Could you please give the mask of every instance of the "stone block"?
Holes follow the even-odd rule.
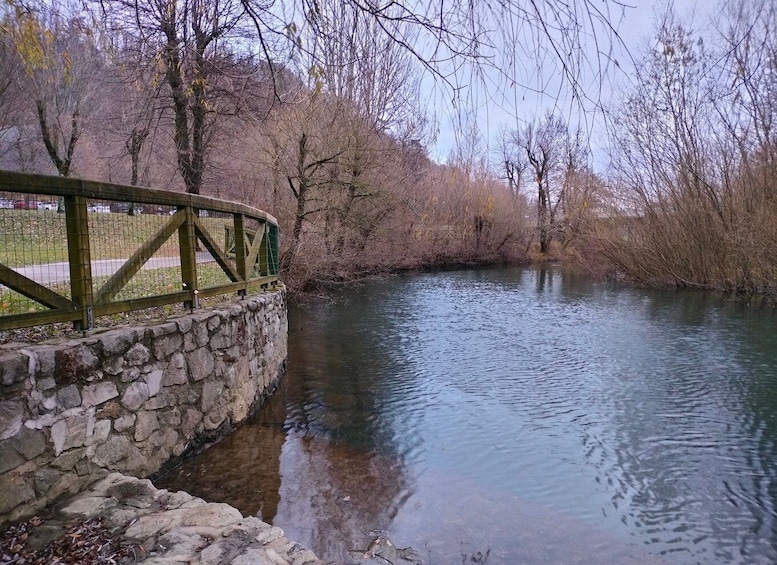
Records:
[[[191,317],[183,317],[175,321],[177,322],[178,330],[183,334],[189,333],[192,327],[193,321]]]
[[[231,333],[228,328],[222,328],[211,336],[209,343],[210,348],[215,351],[220,350],[226,349],[233,345]]]
[[[174,353],[171,357],[163,376],[162,382],[163,386],[178,385],[186,384],[188,381],[187,366],[186,359],[183,353],[179,351]]]
[[[205,413],[209,412],[223,393],[225,387],[223,382],[215,380],[208,380],[203,384],[202,391],[201,409]]]
[[[93,376],[100,364],[99,358],[84,344],[75,344],[74,346],[55,350],[55,362],[54,375],[58,382],[64,383],[71,382],[78,380],[85,380]]]
[[[119,355],[109,358],[103,362],[102,367],[103,372],[109,375],[114,376],[118,375],[122,373],[126,364],[124,357]]]
[[[82,398],[78,388],[75,384],[71,384],[65,387],[64,387],[57,391],[57,401],[63,409],[69,409],[81,406]]]
[[[146,439],[155,431],[159,428],[159,422],[156,412],[152,411],[142,411],[138,413],[135,425],[134,438],[136,442],[140,442]]]
[[[203,419],[203,414],[194,408],[189,408],[185,413],[182,419],[181,430],[186,438],[191,438],[197,430]]]
[[[145,376],[145,380],[148,385],[149,391],[149,397],[153,397],[158,393],[161,388],[163,373],[162,369],[155,369],[149,373]]]
[[[23,355],[17,350],[14,350],[0,354],[0,375],[2,375],[2,384],[8,386],[22,381],[29,376],[29,361],[27,357]]]
[[[153,326],[149,328],[151,335],[155,338],[163,337],[178,332],[178,327],[176,322],[166,322],[168,323],[158,324]]]
[[[21,465],[26,459],[19,454],[14,447],[11,439],[0,442],[0,474],[4,473]]]
[[[73,469],[79,461],[83,459],[86,455],[86,448],[81,448],[68,451],[57,457],[52,461],[51,466],[54,468],[64,471],[69,471]]]
[[[187,354],[187,361],[191,377],[194,382],[204,379],[212,374],[215,366],[215,359],[212,353],[206,348],[202,347]]]
[[[169,427],[178,427],[181,423],[182,419],[180,410],[176,407],[158,413],[159,420],[162,425]]]
[[[36,471],[33,475],[34,490],[39,497],[47,493],[60,478],[61,472],[58,471],[51,467],[42,467]]]
[[[128,386],[121,398],[121,403],[124,407],[133,412],[139,409],[149,398],[149,388],[146,382],[138,381]]]
[[[133,366],[139,366],[147,363],[151,357],[151,352],[147,347],[140,343],[137,343],[129,349],[125,355],[126,360],[128,365]]]
[[[22,400],[6,400],[0,402],[0,440],[6,439],[12,437],[18,433],[22,426],[24,411],[24,406]]]
[[[98,409],[96,413],[97,417],[102,418],[107,418],[114,419],[119,417],[124,412],[120,403],[115,401],[111,401],[104,404]]]
[[[38,390],[43,391],[54,389],[56,386],[56,380],[52,377],[47,377],[43,378],[39,378],[37,381],[37,386]]]
[[[124,369],[120,375],[120,379],[122,383],[132,382],[136,380],[141,374],[141,373],[138,367],[129,367]]]
[[[10,440],[18,453],[23,456],[26,460],[30,460],[43,453],[46,449],[47,443],[45,435],[42,431],[22,427],[16,437]]]
[[[133,345],[133,335],[125,330],[116,330],[105,333],[99,339],[103,353],[107,357],[111,357],[117,355],[123,355]]]
[[[118,462],[126,458],[130,447],[130,442],[126,437],[119,435],[113,435],[104,443],[97,447],[92,461],[101,467],[110,468]]]
[[[136,419],[136,414],[127,414],[114,420],[113,428],[118,432],[122,432],[134,426]]]
[[[166,407],[176,405],[176,395],[170,389],[165,389],[159,394],[148,400],[143,407],[146,410],[157,410]]]
[[[92,433],[87,435],[86,444],[87,446],[105,442],[109,437],[111,429],[111,420],[106,419],[96,421],[92,430]]]
[[[115,383],[110,381],[103,381],[83,387],[82,394],[82,407],[87,408],[99,405],[109,400],[118,396],[118,391]]]
[[[182,350],[183,346],[183,336],[179,333],[172,333],[170,334],[155,338],[152,347],[154,355],[158,361],[166,359],[175,352]],[[177,327],[174,323],[173,326],[177,332]]]
[[[85,446],[87,427],[89,421],[90,415],[86,413],[82,413],[59,420],[51,427],[51,439],[54,445],[55,456],[59,456],[64,451],[70,449]]]
[[[0,476],[0,516],[10,511],[20,505],[35,500],[35,492],[30,480],[26,480],[20,477]]]

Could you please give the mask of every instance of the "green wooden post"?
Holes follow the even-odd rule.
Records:
[[[199,308],[198,295],[196,257],[196,240],[194,222],[194,209],[190,206],[184,207],[186,218],[184,222],[178,229],[181,267],[181,273],[183,289],[190,293],[190,299],[184,302],[185,308]]]
[[[241,214],[234,214],[234,234],[235,266],[238,273],[242,280],[246,283],[246,287],[238,291],[238,295],[242,297],[246,295],[246,291],[248,280],[248,275],[246,267],[246,256],[245,237],[244,216]]]
[[[74,325],[77,330],[85,330],[90,329],[94,326],[91,263],[88,222],[86,198],[79,196],[65,196],[64,201],[66,217],[65,219],[67,235],[71,288],[71,299],[79,307],[81,314],[80,319],[75,321]]]

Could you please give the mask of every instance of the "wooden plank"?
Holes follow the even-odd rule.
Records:
[[[95,305],[94,310],[96,316],[101,316],[155,307],[184,302],[192,297],[188,291],[178,291],[178,292],[141,298],[113,302],[106,304]]]
[[[262,224],[256,231],[250,249],[246,262],[248,272],[252,272],[256,263],[266,230],[266,224]]]
[[[78,310],[77,305],[69,299],[34,281],[18,273],[14,270],[0,263],[0,283],[25,296],[51,309],[62,310],[70,312],[74,312]]]
[[[193,207],[197,209],[230,214],[238,213],[264,221],[277,224],[277,219],[264,211],[239,203],[199,195],[133,186],[98,182],[79,179],[0,170],[0,191],[49,194],[59,196],[79,196],[89,199],[109,200],[169,206]]]
[[[133,254],[103,285],[95,295],[95,304],[107,304],[161,247],[181,226],[185,220],[186,216],[184,210],[180,210]]]
[[[47,311],[10,315],[0,316],[0,331],[2,331],[25,327],[63,322],[74,322],[80,319],[81,314],[78,310],[72,311],[51,310]]]
[[[69,264],[70,270],[71,298],[73,302],[77,304],[82,314],[78,323],[79,329],[91,329],[93,321],[92,308],[93,301],[92,288],[91,261],[89,243],[89,230],[86,199],[80,196],[66,195],[64,199],[66,216],[65,220],[67,235]]]
[[[190,292],[190,298],[185,303],[185,307],[189,308],[196,307],[196,299],[198,288],[196,256],[196,248],[195,221],[194,209],[190,207],[185,207],[178,211],[185,213],[185,220],[178,229],[179,239],[179,247],[181,271],[182,283],[184,290]]]
[[[236,270],[239,276],[241,281],[247,281],[249,277],[246,267],[246,245],[234,246],[235,266]],[[246,233],[244,216],[240,214],[233,215],[234,231],[234,241],[245,241]],[[241,289],[237,291],[242,296],[246,295],[246,289]]]
[[[197,216],[193,216],[194,220],[195,231],[211,255],[233,283],[244,279],[240,276],[235,268],[230,262],[228,258],[221,249]]]

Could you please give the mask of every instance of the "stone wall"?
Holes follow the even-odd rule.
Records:
[[[285,368],[287,353],[287,326],[285,290],[279,289],[215,309],[203,310],[150,327],[128,327],[109,330],[83,338],[35,344],[7,344],[0,347],[0,522],[31,514],[65,493],[74,493],[111,471],[145,477],[159,470],[167,461],[220,434],[246,418],[273,388]]]

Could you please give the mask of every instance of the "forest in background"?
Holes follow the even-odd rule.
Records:
[[[422,105],[421,76],[432,75],[443,88],[458,88],[444,62],[484,69],[493,63],[483,45],[502,50],[507,45],[529,59],[553,53],[570,85],[579,86],[576,62],[586,37],[618,42],[617,32],[605,13],[590,30],[580,20],[593,9],[589,0],[574,3],[579,9],[563,13],[564,3],[548,0],[533,14],[517,2],[506,2],[511,20],[491,35],[476,23],[505,16],[497,11],[479,14],[473,4],[416,12],[400,3],[315,1],[290,4],[241,0],[127,0],[64,2],[4,0],[0,28],[0,167],[197,193],[241,202],[271,212],[280,222],[282,278],[295,291],[378,273],[437,266],[556,260],[599,274],[650,285],[713,289],[748,295],[777,296],[776,110],[777,106],[777,47],[774,1],[740,0],[725,3],[713,26],[702,33],[667,6],[659,15],[647,48],[633,55],[636,69],[621,81],[623,88],[599,102],[608,137],[609,165],[595,171],[589,134],[557,107],[539,116],[520,116],[517,127],[501,129],[497,147],[488,149],[476,127],[464,132],[444,164],[428,155],[438,127]],[[530,30],[516,40],[517,26]],[[543,25],[556,22],[560,35]],[[519,50],[507,40],[524,41]]]

